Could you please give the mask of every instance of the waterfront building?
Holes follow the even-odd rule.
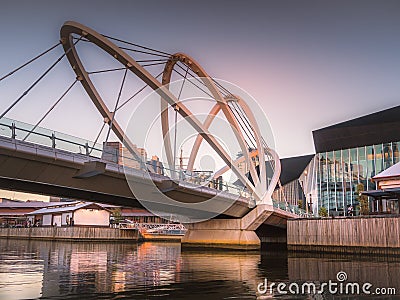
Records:
[[[122,219],[137,223],[154,223],[159,224],[175,222],[178,220],[174,219],[172,215],[161,212],[159,212],[155,214],[143,208],[121,207],[120,208],[120,214]]]
[[[61,202],[53,205],[49,205],[45,207],[26,214],[28,216],[28,220],[33,224],[34,220],[40,220],[40,226],[59,226],[57,227],[65,226],[102,226],[109,227],[110,223],[110,210],[96,203],[75,201],[76,202]]]
[[[348,215],[350,211],[356,213],[360,206],[360,194],[364,191],[371,191],[379,189],[373,177],[399,162],[400,134],[400,106],[395,107],[313,131],[313,135],[316,154],[310,166],[313,176],[309,176],[308,189],[305,194],[310,193],[315,214],[322,206],[326,209],[329,215]],[[379,212],[373,204],[372,198],[369,197],[369,213]]]
[[[5,227],[22,227],[26,226],[27,217],[26,214],[51,205],[59,204],[59,202],[55,203],[53,202],[31,201],[22,201],[6,199],[2,198],[0,202],[0,226]],[[35,223],[33,220],[32,225]]]
[[[389,168],[377,175],[373,177],[373,181],[377,183],[377,190],[372,190],[363,192],[364,194],[373,198],[372,206],[375,212],[384,213],[399,214],[400,187],[400,163],[398,163],[393,166]]]

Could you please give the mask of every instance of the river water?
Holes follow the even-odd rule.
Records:
[[[145,243],[137,244],[115,243],[77,243],[13,240],[0,239],[0,299],[148,299],[276,299],[400,299],[400,296],[354,295],[332,295],[327,293],[314,295],[307,293],[295,296],[290,292],[285,295],[278,292],[276,285],[280,283],[300,285],[305,282],[314,282],[319,288],[324,281],[337,280],[337,272],[346,272],[347,282],[371,283],[375,287],[394,287],[400,295],[400,259],[383,257],[355,256],[311,255],[287,253],[283,250],[270,249],[255,253],[224,251],[195,251],[181,250],[180,244],[172,243]],[[275,283],[271,290],[270,283]],[[258,291],[257,286],[263,282]],[[269,287],[266,292],[264,286]]]

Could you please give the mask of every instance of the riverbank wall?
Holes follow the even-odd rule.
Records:
[[[62,241],[114,241],[137,242],[139,238],[138,230],[123,230],[116,228],[92,227],[42,227],[20,228],[0,228],[0,238],[21,239],[55,240]]]
[[[363,216],[361,217],[346,217],[328,218],[306,219],[296,219],[288,220],[287,225],[287,238],[288,250],[293,251],[318,252],[344,253],[375,254],[400,254],[400,216]]]

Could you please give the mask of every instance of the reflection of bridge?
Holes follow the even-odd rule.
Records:
[[[254,231],[263,223],[285,228],[287,218],[295,217],[304,213],[286,203],[273,202],[271,195],[277,184],[280,172],[280,164],[276,154],[265,142],[252,112],[243,99],[235,96],[208,75],[193,59],[183,54],[168,55],[164,52],[140,46],[142,54],[151,49],[151,55],[161,55],[162,59],[145,61],[157,61],[146,65],[162,64],[164,68],[162,83],[134,59],[110,40],[122,41],[105,37],[78,23],[68,22],[61,28],[61,39],[65,54],[0,115],[0,188],[28,192],[62,196],[129,206],[156,205],[158,211],[173,213],[177,211],[191,220],[205,220],[223,213],[218,219],[190,225],[184,241],[189,244],[216,244],[236,248],[258,248],[260,242]],[[159,174],[140,156],[132,142],[117,123],[116,111],[128,102],[118,105],[128,70],[132,72],[160,95],[162,111],[161,115],[162,133],[167,160],[164,166],[165,174]],[[79,80],[104,119],[104,123],[94,143],[39,127],[39,125],[68,92]],[[4,118],[5,116],[65,55],[68,59],[77,76],[76,80],[34,126]],[[114,111],[109,110],[90,78],[79,57],[75,46],[80,41],[91,42],[112,56],[123,65],[124,76]],[[182,101],[163,84],[170,84],[174,68],[180,67],[179,62],[187,68],[182,82],[201,83],[215,103],[204,123],[200,122]],[[198,133],[186,170],[177,169],[174,159],[176,153],[172,149],[168,117],[170,108],[175,109]],[[220,175],[230,168],[246,188],[241,188],[220,180],[217,185],[213,183],[214,179],[207,176],[200,176],[193,172],[193,164],[204,139],[229,167],[214,173]],[[237,161],[233,160],[210,131],[210,125],[220,111],[234,130],[244,157]],[[104,160],[107,149],[97,142],[106,124],[108,129],[104,144],[105,146],[112,131],[131,154],[123,159],[125,166]],[[138,199],[137,190],[145,190],[154,183],[157,193],[174,200],[173,204],[161,201],[156,195]],[[253,163],[254,156],[259,162],[267,161],[275,172],[271,177],[267,178],[265,163],[259,163],[259,174]],[[247,163],[252,181],[238,167],[238,161]],[[18,68],[0,79],[4,80],[22,68]],[[129,160],[134,160],[139,168],[129,167]],[[212,205],[201,205],[211,198]],[[135,190],[132,192],[132,181]],[[105,70],[96,73],[111,71]]]

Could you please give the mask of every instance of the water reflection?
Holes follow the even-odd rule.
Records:
[[[121,299],[148,299],[164,297],[170,299],[257,299],[257,285],[266,278],[271,282],[280,282],[323,281],[336,278],[336,273],[342,270],[348,273],[349,279],[367,281],[379,286],[394,286],[399,285],[400,259],[375,259],[359,257],[339,256],[294,255],[283,251],[267,251],[262,254],[225,251],[206,252],[181,250],[180,244],[158,243],[128,244],[114,243],[75,243],[9,240],[0,240],[0,299]],[[295,299],[318,299],[318,297],[303,295]],[[278,297],[282,299],[294,299],[294,296]],[[273,298],[269,295],[258,298]],[[330,297],[324,295],[321,299]]]
[[[298,281],[327,282],[330,280],[336,280],[336,276],[338,272],[344,272],[348,275],[346,282],[371,283],[374,287],[385,288],[392,287],[396,288],[397,294],[400,294],[400,258],[392,256],[381,256],[330,254],[319,255],[317,254],[304,254],[290,253],[288,260],[288,273],[290,281]],[[398,295],[396,299],[400,298]]]

